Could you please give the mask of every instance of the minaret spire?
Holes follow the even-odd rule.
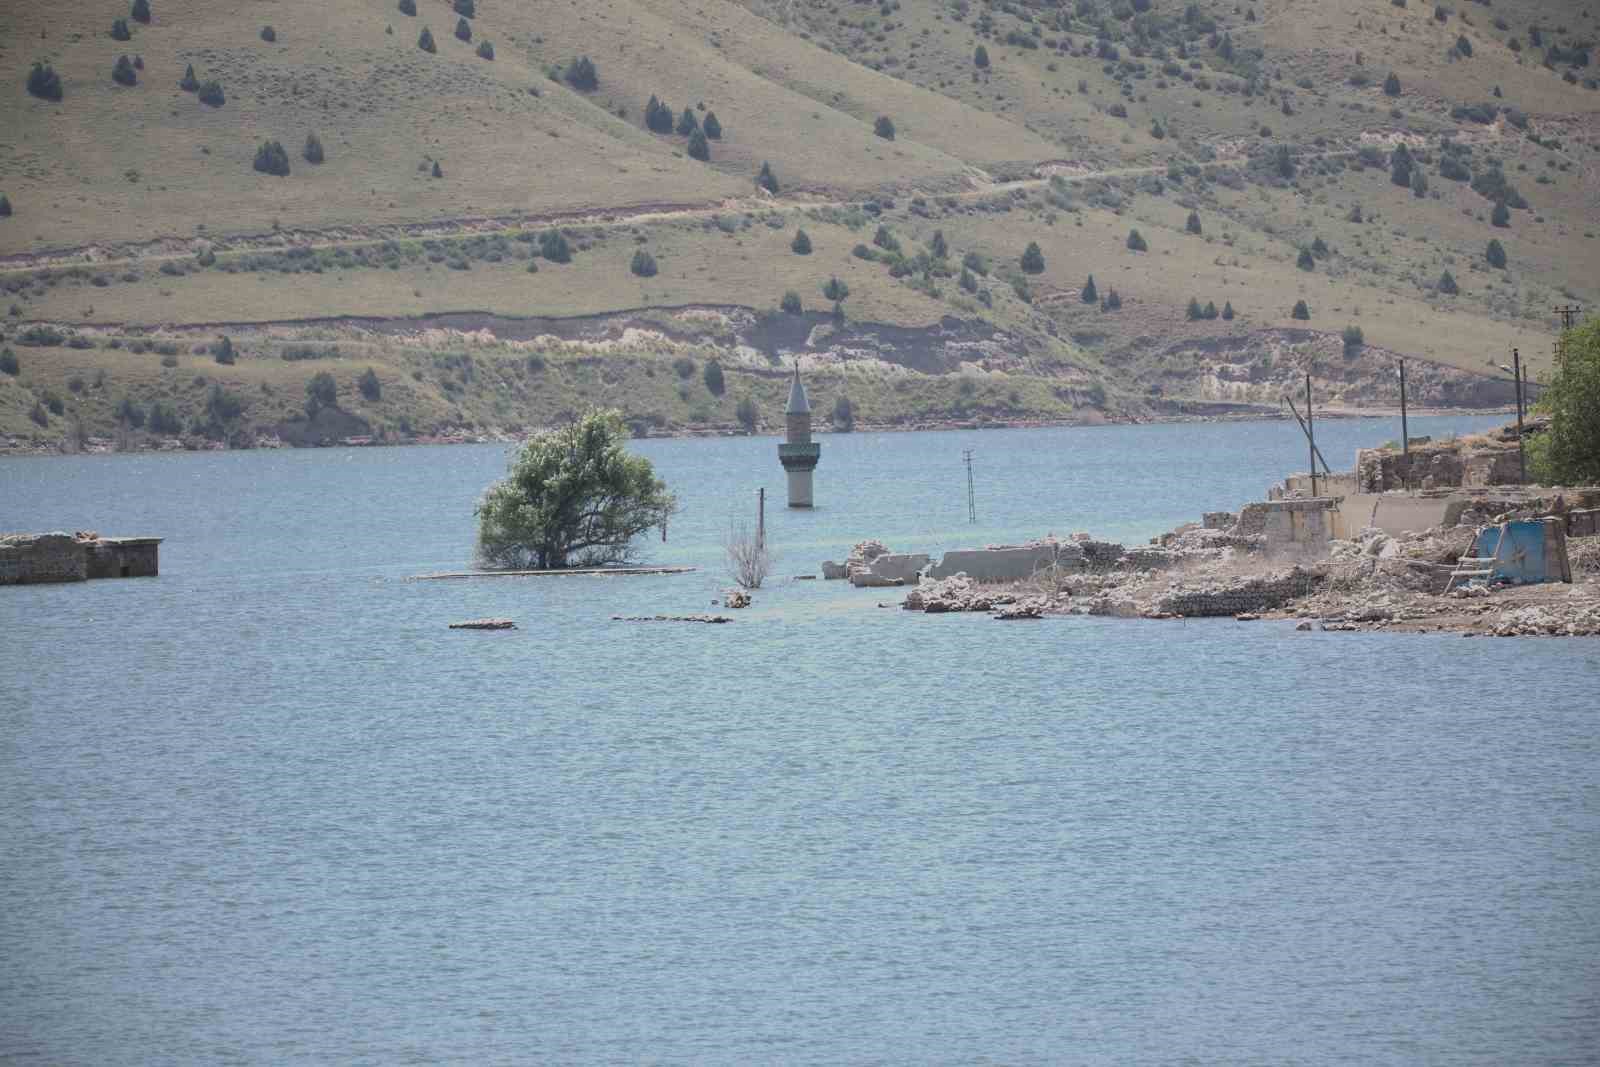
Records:
[[[788,503],[791,508],[813,508],[813,472],[820,458],[820,445],[811,440],[811,409],[800,375],[799,363],[796,359],[785,417],[786,425],[786,440],[778,446],[780,461],[787,474]]]

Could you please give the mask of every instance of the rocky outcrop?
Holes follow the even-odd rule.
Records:
[[[501,618],[486,618],[450,623],[448,628],[452,630],[509,630],[517,628],[513,620]]]

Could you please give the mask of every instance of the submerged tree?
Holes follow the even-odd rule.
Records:
[[[501,569],[554,569],[627,563],[637,557],[633,541],[652,528],[664,525],[676,509],[676,501],[647,460],[626,450],[627,429],[620,411],[592,410],[570,425],[536,435],[514,456],[507,477],[490,486],[474,511],[479,521],[477,557],[484,566]]]
[[[1593,484],[1600,480],[1600,318],[1590,317],[1584,324],[1565,333],[1557,350],[1556,365],[1538,408],[1551,416],[1550,428],[1530,448],[1536,479],[1546,484]]]

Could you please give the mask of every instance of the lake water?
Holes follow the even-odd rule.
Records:
[[[815,513],[787,512],[772,438],[639,442],[684,503],[653,561],[702,567],[681,576],[405,582],[407,576],[469,563],[475,497],[505,466],[501,446],[0,459],[0,528],[164,535],[161,578],[0,589],[0,959],[0,1059],[45,1063],[1593,1063],[1600,1043],[1600,642],[1296,632],[1288,625],[1060,618],[1029,625],[878,609],[899,593],[788,579],[870,535],[903,550],[934,550],[1078,530],[1129,542],[1254,498],[1306,456],[1292,423],[824,436]],[[779,575],[726,627],[620,623],[611,614],[706,611],[722,587],[719,539],[765,483]],[[1335,465],[1398,432],[1389,421],[1322,423],[1318,439]],[[452,633],[445,623],[488,614],[516,618],[515,633]],[[1416,419],[1414,434],[1477,429],[1498,419]],[[978,524],[968,525],[962,449],[973,448]]]

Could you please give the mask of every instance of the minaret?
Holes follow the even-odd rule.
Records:
[[[811,410],[799,374],[799,366],[797,361],[786,410],[786,441],[778,445],[779,459],[787,474],[788,506],[792,508],[813,508],[813,471],[820,457],[820,444],[813,443],[811,435]]]

